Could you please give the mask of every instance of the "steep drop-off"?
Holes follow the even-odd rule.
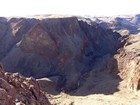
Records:
[[[77,88],[78,82],[82,75],[91,70],[96,61],[104,56],[108,54],[112,54],[118,49],[120,45],[118,40],[120,36],[118,33],[112,31],[112,30],[101,27],[97,24],[90,24],[81,20],[79,20],[75,17],[70,17],[48,18],[47,17],[42,19],[28,18],[0,18],[0,42],[1,46],[0,47],[0,60],[4,67],[6,71],[13,72],[18,72],[26,76],[32,76],[36,78],[44,77],[53,78],[57,78],[58,87],[62,87],[67,90],[71,90]]]
[[[84,104],[97,102],[99,104],[112,104],[116,105],[121,104],[126,104],[130,105],[139,103],[139,90],[139,86],[138,86],[140,78],[140,52],[139,54],[140,48],[140,41],[139,28],[139,14],[131,17],[104,17],[96,18],[95,22],[93,19],[69,16],[61,17],[45,16],[42,18],[33,17],[35,18],[0,18],[0,61],[3,65],[6,71],[11,72],[18,72],[22,74],[22,75],[18,74],[4,73],[1,67],[1,84],[6,84],[8,88],[2,87],[4,85],[1,85],[1,97],[3,100],[3,102],[10,103],[14,103],[16,98],[19,103],[21,102],[25,103],[30,104],[30,102],[35,102],[37,105],[40,101],[46,103],[45,101],[49,96],[49,101],[53,104],[61,105],[74,104]],[[30,78],[26,78],[21,75],[29,77],[32,76],[36,78],[42,78],[37,80]],[[44,97],[44,93],[39,89],[47,92],[47,98]],[[136,96],[132,93],[129,93],[128,89],[135,92]],[[30,100],[29,96],[33,96]],[[40,89],[39,85],[42,87]],[[17,97],[14,95],[17,94]],[[121,34],[115,33],[117,32]],[[12,94],[11,89],[13,92]]]

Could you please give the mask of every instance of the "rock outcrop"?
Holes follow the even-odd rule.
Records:
[[[136,35],[131,35],[123,39],[125,41],[125,45],[121,48],[118,50],[118,54],[115,55],[116,58],[118,63],[118,66],[120,74],[119,74],[121,78],[127,80],[128,88],[130,88],[135,91],[135,94],[137,89],[138,89],[138,85],[140,77],[140,68],[139,70],[140,62],[139,64],[140,58],[140,35],[138,34]]]
[[[49,101],[48,100],[45,95],[40,89],[39,83],[33,78],[32,77],[28,78],[23,77],[23,76],[18,73],[15,73],[11,74],[13,73],[4,72],[3,67],[2,69],[2,65],[0,65],[0,105],[50,105]]]

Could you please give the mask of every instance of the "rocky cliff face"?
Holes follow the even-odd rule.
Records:
[[[140,68],[139,70],[140,62],[139,64],[140,58],[140,52],[139,54],[140,49],[139,44],[140,46],[140,37],[139,33],[140,23],[140,16],[139,14],[137,15],[122,16],[114,17],[110,17],[88,18],[82,19],[85,21],[91,24],[93,24],[97,23],[102,27],[106,27],[107,29],[111,29],[115,32],[117,32],[121,34],[120,48],[119,48],[117,52],[110,57],[105,64],[105,65],[103,69],[105,69],[110,72],[113,76],[115,76],[119,75],[119,77],[123,80],[125,80],[127,85],[126,87],[130,90],[135,92],[135,95],[138,88],[139,88],[138,83],[139,85],[140,75]]]
[[[140,67],[139,69],[140,63],[139,64],[140,58],[140,35],[139,34],[135,35],[130,35],[122,40],[126,42],[124,46],[118,50],[118,54],[115,55],[116,58],[118,63],[118,67],[120,72],[119,74],[122,79],[127,80],[127,84],[128,86],[126,87],[130,88],[131,88],[131,89],[136,91],[138,89],[138,85],[140,77]]]
[[[119,43],[118,39],[120,36],[119,34],[112,31],[112,30],[101,27],[97,24],[90,24],[81,20],[79,20],[75,17],[61,17],[57,18],[46,18],[42,19],[28,18],[10,18],[8,19],[4,18],[0,19],[0,45],[1,43],[0,50],[0,60],[4,67],[6,71],[13,72],[19,72],[25,76],[32,76],[38,78],[43,77],[47,77],[51,78],[56,77],[58,78],[59,86],[62,86],[67,89],[74,89],[77,87],[77,83],[81,76],[86,72],[90,71],[93,65],[97,59],[107,54],[113,53],[119,47]]]
[[[3,105],[50,105],[49,101],[48,100],[45,95],[40,89],[39,83],[33,78],[26,78],[21,75],[18,73],[12,73],[14,74],[6,72],[5,72],[2,67],[2,65],[0,65],[0,104]]]

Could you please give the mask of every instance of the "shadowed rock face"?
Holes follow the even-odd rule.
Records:
[[[15,72],[19,72],[25,76],[32,76],[38,78],[47,76],[48,77],[59,76],[59,84],[62,84],[66,88],[73,89],[77,86],[77,82],[81,75],[85,72],[90,71],[95,60],[107,54],[113,53],[119,46],[119,42],[118,39],[120,35],[111,31],[111,30],[100,27],[98,24],[89,24],[81,20],[79,20],[75,17],[65,17],[63,18],[49,18],[43,19],[21,18],[17,18],[5,19],[4,21],[0,21],[0,28],[0,45],[1,43],[0,50],[0,60],[4,66],[6,71]]]
[[[26,33],[26,34],[23,38],[21,43],[20,46],[25,52],[31,53],[35,53],[39,55],[45,56],[50,59],[59,59],[63,58],[62,61],[64,61],[73,56],[76,56],[80,54],[84,44],[84,40],[87,40],[83,37],[85,37],[80,28],[78,22],[76,18],[64,18],[60,19],[50,19],[39,22],[39,23],[32,27],[30,31]]]

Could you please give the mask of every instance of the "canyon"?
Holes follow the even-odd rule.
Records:
[[[140,24],[140,15],[117,17],[93,17],[67,16],[47,15],[42,16],[24,17],[15,17],[17,18],[9,17],[6,18],[2,17],[0,19],[0,62],[6,72],[10,72],[10,74],[18,72],[19,77],[23,77],[25,81],[34,81],[33,84],[39,87],[35,87],[34,91],[38,91],[41,96],[38,97],[44,97],[45,93],[46,102],[43,101],[41,105],[47,105],[51,104],[56,105],[93,105],[102,104],[100,105],[112,104],[116,105],[121,104],[126,104],[130,105],[134,104],[138,105],[139,91],[138,91],[136,95],[132,92],[131,94],[127,88],[134,88],[133,85],[137,84],[136,90],[139,90],[138,84],[140,76],[139,74],[140,70],[134,70],[130,63],[132,60],[136,61],[137,69],[139,66],[140,36],[139,32]],[[27,103],[19,98],[13,98],[25,104],[30,105],[29,99],[25,99]],[[10,82],[4,77],[0,77],[6,81],[14,87],[14,84]],[[39,105],[38,101],[36,101],[36,95],[35,97],[33,105]],[[117,103],[116,100],[119,100],[122,99],[121,103]],[[29,86],[25,86],[28,87],[27,91],[31,91]],[[14,94],[19,94],[17,89]],[[130,103],[126,101],[130,98]],[[27,79],[32,77],[34,78],[28,80]],[[136,76],[137,81],[134,80]],[[31,96],[34,96],[32,92]],[[110,99],[109,101],[108,96]]]

